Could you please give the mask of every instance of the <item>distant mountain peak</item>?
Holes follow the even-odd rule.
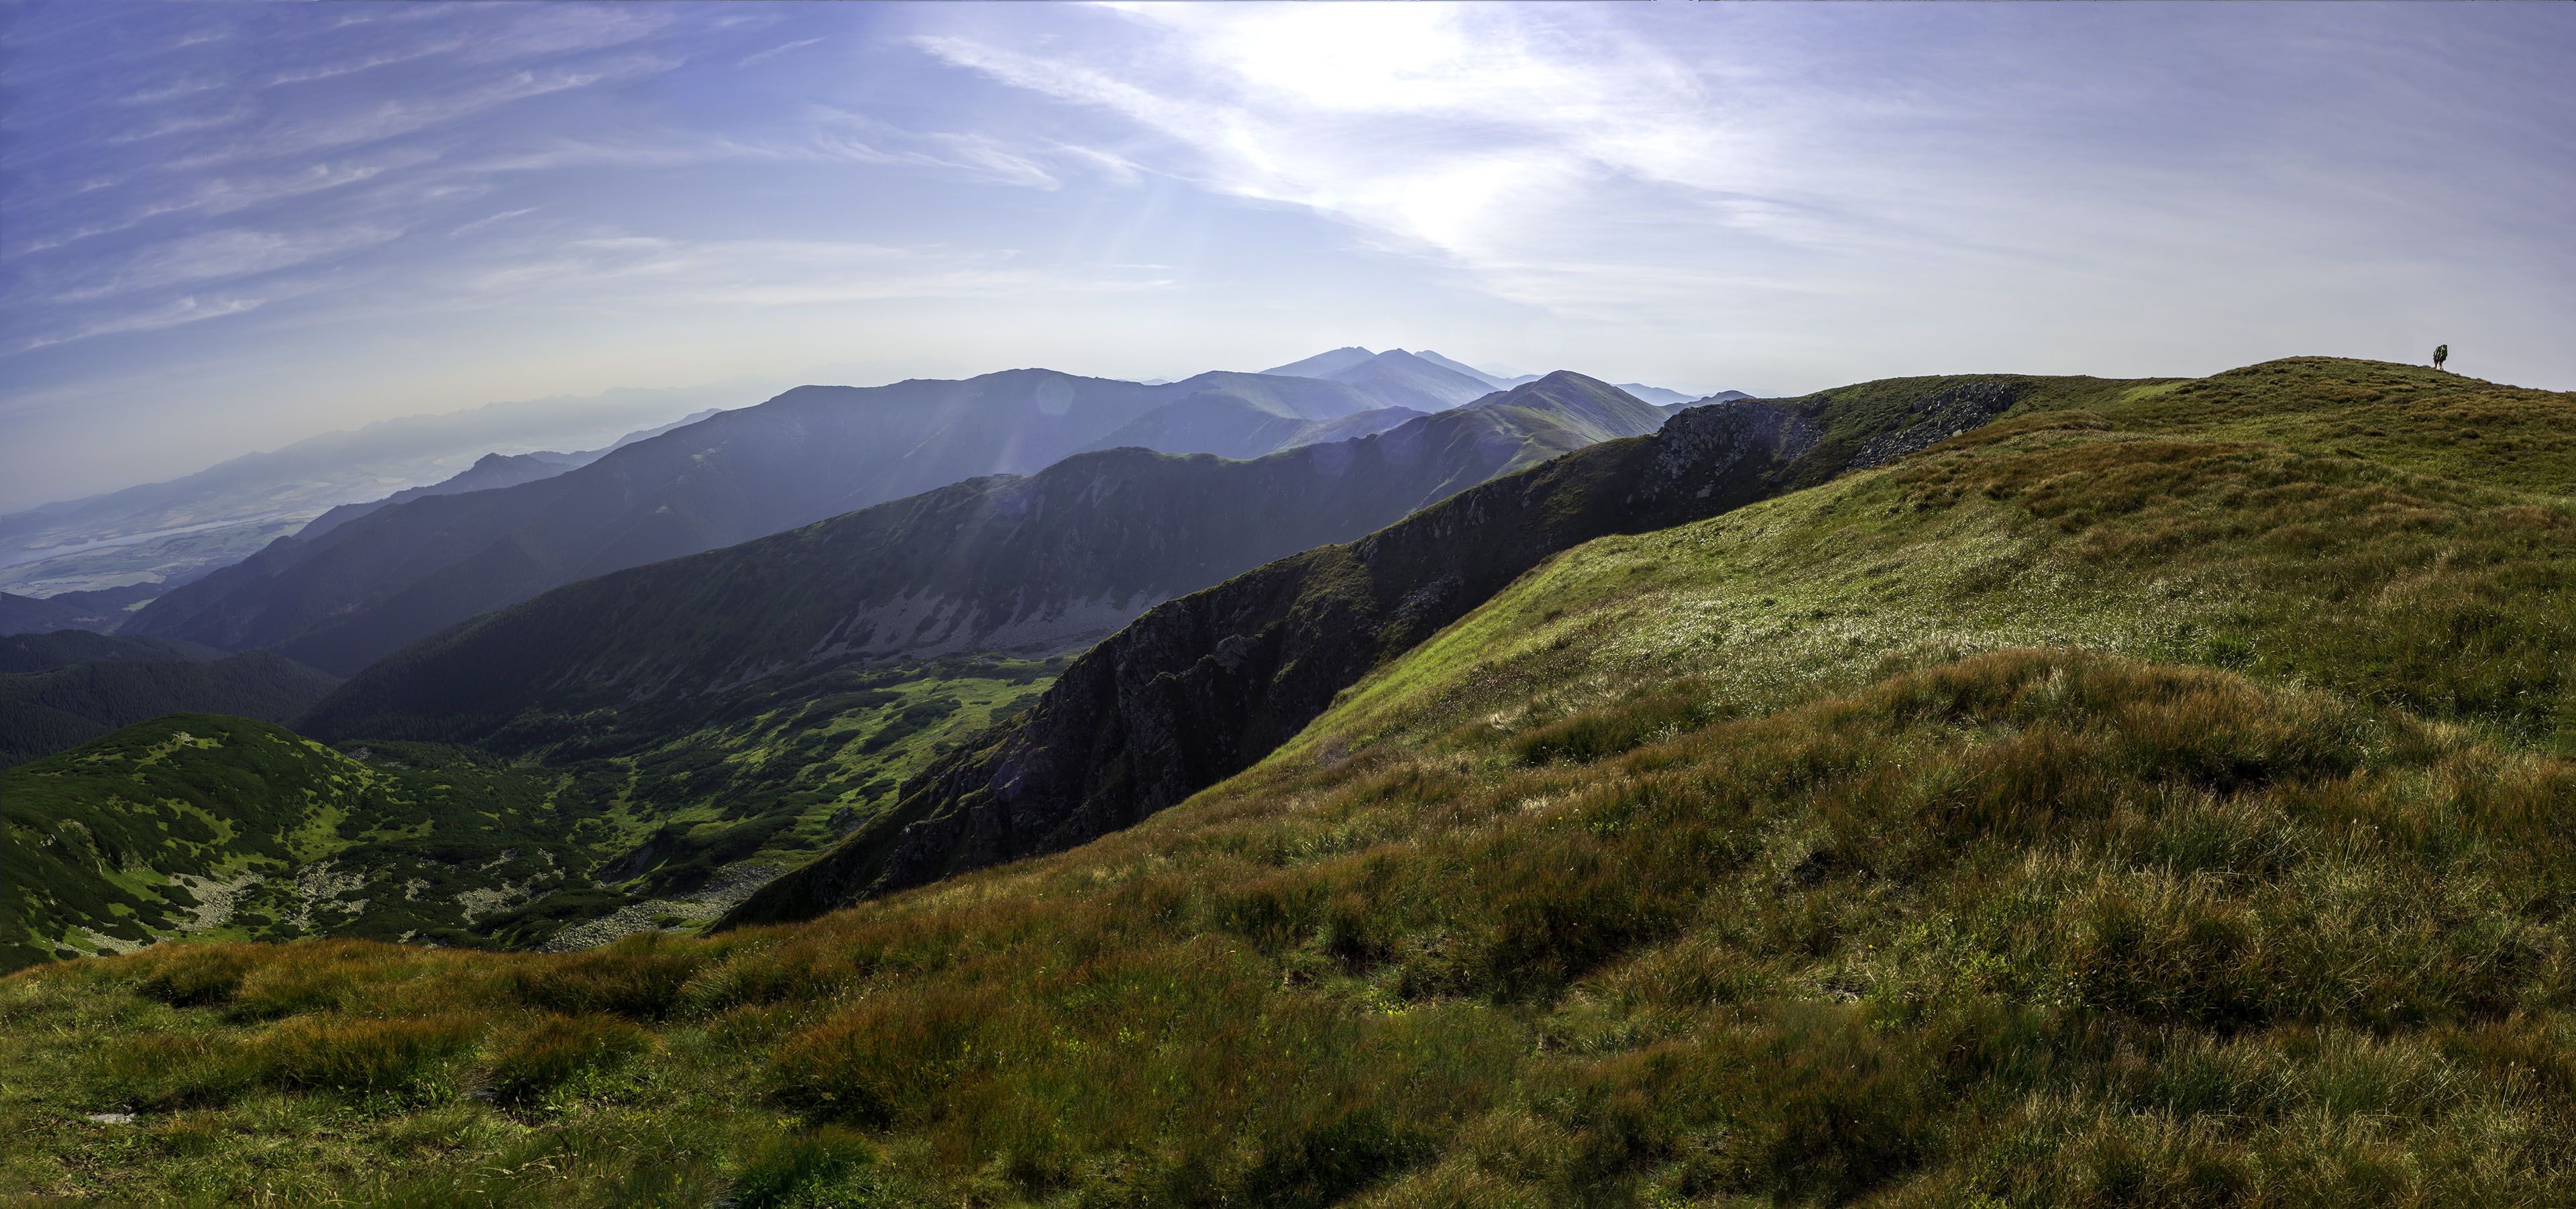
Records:
[[[1344,346],[1259,372],[1268,375],[1307,377],[1326,377],[1337,371],[1363,363],[1379,354],[1358,346]]]
[[[1517,374],[1496,374],[1467,365],[1428,349],[1424,349],[1412,354],[1424,361],[1484,382],[1497,389],[1505,389],[1526,376]]]

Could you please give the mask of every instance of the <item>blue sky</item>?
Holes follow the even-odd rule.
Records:
[[[1448,6],[367,5],[82,3],[1,8],[0,511],[168,476],[327,429],[514,398],[749,377],[872,382],[1037,365],[1125,378],[1266,366],[1346,343],[1695,388],[1787,393],[1892,374],[1980,371],[2194,374],[2301,352],[2421,361],[2447,340],[2456,370],[2531,385],[2576,389],[2576,122],[2576,5],[1844,5]]]

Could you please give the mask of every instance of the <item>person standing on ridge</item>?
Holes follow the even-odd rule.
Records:
[[[2441,371],[2448,354],[2448,348],[2447,343],[2437,346],[2433,356],[2433,364],[2437,371]]]

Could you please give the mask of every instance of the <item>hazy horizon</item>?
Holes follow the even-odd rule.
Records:
[[[327,431],[520,399],[785,377],[828,365],[856,384],[1032,366],[1131,380],[1273,365],[1350,343],[1694,388],[1786,393],[1881,376],[1951,372],[2195,374],[2297,353],[2420,362],[2447,341],[2456,371],[2550,389],[2576,388],[2576,255],[2563,234],[2576,157],[2563,64],[2576,55],[2576,13],[2561,5],[1684,7],[1414,6],[202,6],[31,4],[0,10],[0,47],[13,55],[0,246],[0,444],[9,450],[0,512],[171,478]]]

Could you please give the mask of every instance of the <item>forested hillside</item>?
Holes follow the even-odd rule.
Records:
[[[171,712],[215,712],[280,723],[303,715],[341,682],[337,678],[262,650],[206,661],[167,659],[156,661],[111,660],[67,664],[40,671],[0,674],[0,766],[22,762],[85,742],[126,725]]]

